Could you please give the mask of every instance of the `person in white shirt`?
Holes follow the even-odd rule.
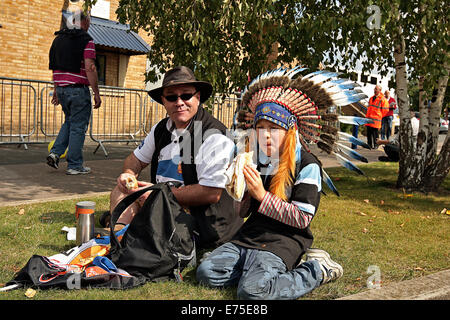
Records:
[[[387,156],[380,156],[378,161],[382,161],[389,162],[387,161],[398,162],[399,160],[399,133],[397,133],[389,138],[391,139],[385,140],[377,139],[376,143],[379,145],[384,145],[384,150]],[[413,134],[413,137],[416,138],[418,133],[419,127],[419,119],[415,117],[415,113],[411,112],[411,122]]]
[[[156,101],[164,105],[169,116],[153,126],[150,132],[138,148],[125,159],[122,173],[118,177],[116,186],[110,195],[110,206],[111,212],[122,199],[137,189],[128,190],[126,186],[127,178],[136,177],[150,164],[151,182],[138,181],[138,187],[145,187],[155,183],[174,181],[182,185],[177,188],[172,186],[172,191],[178,202],[196,218],[199,236],[197,244],[201,247],[214,246],[229,240],[243,223],[243,219],[233,212],[233,199],[224,191],[226,180],[225,172],[233,158],[235,146],[232,140],[226,136],[226,127],[219,121],[210,115],[201,105],[212,94],[212,86],[207,82],[196,80],[194,74],[189,68],[182,66],[170,70],[165,74],[162,86],[150,91],[149,95]],[[116,228],[130,223],[148,197],[149,191],[125,210],[117,220]]]

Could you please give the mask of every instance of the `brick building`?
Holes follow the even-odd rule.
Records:
[[[51,81],[51,71],[48,67],[48,53],[54,37],[54,32],[60,29],[62,10],[74,5],[71,1],[63,0],[1,0],[0,5],[0,49],[0,77]],[[119,0],[99,0],[91,10],[92,17],[89,32],[94,39],[96,45],[100,84],[123,87],[141,89],[145,88],[145,74],[147,63],[146,53],[150,48],[151,38],[143,32],[137,34],[126,32],[127,26],[119,24],[115,13],[118,6]]]

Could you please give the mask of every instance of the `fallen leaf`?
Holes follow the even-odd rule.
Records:
[[[24,215],[25,214],[25,210],[23,208],[19,210],[18,214],[20,215]]]
[[[361,279],[361,277],[356,278],[357,281],[360,281]]]
[[[363,228],[362,232],[365,233],[367,233],[369,230],[367,228]]]
[[[373,219],[369,219],[368,221],[369,223],[373,223]]]
[[[424,269],[420,267],[415,267],[414,270],[419,271],[423,271]]]
[[[380,200],[380,204],[383,205],[384,205],[384,200]]]
[[[28,288],[25,293],[25,297],[26,296],[29,298],[33,298],[36,294],[36,290],[32,289],[33,288]]]
[[[370,202],[369,199],[364,199],[364,202],[368,204]]]
[[[403,227],[405,223],[403,223],[399,226],[402,227]]]
[[[23,228],[26,230],[30,230],[31,228],[31,226],[27,226]]]
[[[443,210],[439,213],[444,214],[450,215],[450,213],[447,212],[449,211],[445,208],[443,208]]]
[[[360,211],[356,213],[362,216],[366,216],[368,215],[364,213]]]

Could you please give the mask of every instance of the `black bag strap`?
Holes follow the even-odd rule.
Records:
[[[121,248],[121,245],[116,236],[114,232],[114,228],[118,219],[123,212],[134,202],[142,195],[146,192],[152,190],[160,189],[159,185],[153,185],[136,191],[127,196],[119,202],[111,213],[110,226],[110,237],[111,245],[115,244],[117,247]]]
[[[117,221],[122,213],[134,202],[142,195],[148,191],[159,191],[166,185],[170,187],[180,187],[181,183],[174,181],[171,181],[163,183],[155,184],[151,186],[138,190],[130,194],[120,201],[111,213],[110,228],[110,235],[111,249],[113,249],[113,243],[117,248],[121,248],[121,245],[116,236],[114,230]]]

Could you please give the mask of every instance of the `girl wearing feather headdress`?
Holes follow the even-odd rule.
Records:
[[[315,73],[292,80],[293,76],[303,69],[296,68],[292,70],[280,69],[263,74],[251,83],[243,95],[241,113],[237,118],[240,128],[247,128],[252,124],[256,131],[258,152],[257,167],[244,166],[244,174],[250,199],[249,216],[247,220],[231,241],[214,250],[200,265],[197,270],[198,282],[214,287],[238,285],[238,299],[297,299],[322,284],[338,278],[343,274],[343,267],[332,260],[327,252],[319,249],[311,249],[313,238],[309,225],[319,206],[323,172],[319,160],[308,151],[308,144],[317,143],[320,148],[328,152],[339,152],[338,144],[335,144],[337,129],[329,124],[338,120],[338,116],[322,113],[326,108],[339,102],[348,104],[352,95],[338,94],[335,86],[343,81],[331,85],[323,83],[331,78],[330,74]],[[248,124],[249,114],[253,115],[253,123]]]

